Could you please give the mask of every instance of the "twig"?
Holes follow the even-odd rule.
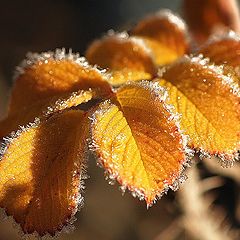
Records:
[[[207,200],[203,196],[203,192],[201,188],[201,183],[199,174],[198,170],[196,166],[192,166],[188,173],[188,179],[184,185],[180,190],[178,194],[179,201],[182,207],[184,213],[183,220],[183,225],[186,230],[194,239],[209,240],[233,240],[228,229],[226,224],[224,227],[222,223],[225,217],[220,213],[215,211],[213,215],[213,211],[208,207]],[[216,221],[219,214],[220,221]]]

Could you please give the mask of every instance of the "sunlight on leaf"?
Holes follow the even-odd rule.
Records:
[[[83,112],[79,111],[71,111],[50,117],[46,122],[36,122],[30,126],[18,132],[11,137],[5,140],[6,147],[1,158],[0,165],[0,207],[4,208],[7,214],[13,216],[14,220],[20,224],[24,233],[32,233],[35,231],[40,235],[45,235],[47,232],[53,235],[69,222],[77,210],[78,204],[82,204],[82,200],[81,191],[83,187],[81,180],[83,176],[84,158],[86,147],[86,136],[88,127],[85,122],[85,116]]]
[[[211,39],[198,50],[198,53],[200,53],[207,57],[213,62],[216,64],[227,64],[233,67],[239,67],[240,63],[240,36],[235,33],[232,31],[229,32],[224,34],[217,37],[212,36],[212,39]]]
[[[172,62],[180,56],[188,52],[188,45],[187,32],[185,24],[182,19],[177,16],[168,10],[161,10],[154,14],[153,14],[139,22],[135,28],[133,29],[132,34],[143,38],[146,42],[147,46],[151,48],[152,50],[155,62],[159,65],[167,64]]]
[[[110,179],[115,179],[122,185],[122,189],[127,188],[141,199],[145,199],[149,206],[170,187],[174,188],[178,186],[178,179],[180,178],[183,164],[186,160],[183,135],[180,134],[176,121],[175,116],[171,114],[171,109],[164,103],[166,96],[166,91],[156,83],[151,82],[145,82],[128,84],[120,88],[116,93],[116,100],[108,101],[101,103],[93,116],[92,129],[93,147],[100,159],[100,161],[109,174]]]
[[[96,64],[103,68],[106,68],[112,70],[112,75],[109,82],[113,85],[119,85],[128,81],[133,81],[145,79],[149,79],[156,75],[157,71],[151,56],[151,50],[147,48],[147,47],[142,39],[134,37],[129,37],[127,33],[121,33],[115,34],[110,32],[109,35],[105,36],[101,39],[96,41],[91,44],[86,53],[86,57],[91,64]]]
[[[16,81],[13,87],[10,104],[9,113],[15,112],[30,105],[34,102],[43,99],[49,98],[53,96],[60,97],[65,93],[69,93],[80,90],[87,90],[90,88],[99,89],[98,93],[100,97],[105,96],[111,93],[111,88],[106,80],[106,76],[96,68],[90,66],[84,58],[79,57],[79,55],[71,53],[72,52],[67,53],[63,50],[58,50],[55,52],[49,52],[38,54],[30,54],[26,60],[25,59],[19,68],[18,66],[18,76],[16,77]]]
[[[11,114],[5,119],[0,122],[0,138],[6,136],[12,132],[17,130],[19,126],[24,126],[30,122],[33,122],[36,117],[40,118],[44,118],[51,114],[62,111],[81,104],[82,103],[87,102],[97,95],[91,90],[86,91],[82,90],[81,91],[70,93],[72,94],[63,94],[57,97],[53,96],[49,98],[40,99],[39,101],[35,101],[28,106],[23,109],[16,111]]]
[[[239,11],[237,5],[237,1],[233,0],[193,0],[184,0],[183,11],[184,9],[184,16],[193,36],[195,40],[201,43],[207,40],[210,35],[214,33],[218,33],[230,29],[237,31],[240,31],[240,24]]]
[[[169,92],[169,103],[174,105],[177,112],[182,115],[181,122],[181,127],[184,131],[190,137],[190,141],[189,145],[194,148],[202,150],[212,154],[217,154],[222,160],[234,160],[237,154],[237,150],[239,149],[240,127],[239,88],[229,76],[223,75],[223,68],[208,64],[208,60],[197,57],[192,58],[184,57],[166,69],[162,76],[163,79],[158,81],[160,85],[166,87]]]

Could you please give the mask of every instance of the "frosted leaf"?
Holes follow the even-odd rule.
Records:
[[[100,69],[96,66],[90,66],[87,61],[85,57],[81,57],[79,53],[73,53],[71,48],[68,52],[67,52],[65,48],[61,48],[63,49],[56,49],[55,51],[51,51],[39,53],[36,53],[30,52],[26,54],[26,59],[23,60],[16,68],[14,79],[16,79],[21,75],[24,73],[26,68],[30,67],[38,62],[41,62],[48,63],[49,60],[57,60],[55,61],[69,60],[85,68],[93,69],[93,68],[97,71],[102,74],[105,70]]]
[[[228,30],[230,31],[227,31],[223,33],[212,34],[209,38],[205,43],[203,46],[204,47],[208,45],[211,45],[213,43],[222,41],[227,40],[229,40],[240,41],[240,35],[234,31],[232,30]]]
[[[181,17],[177,15],[178,14],[172,12],[171,10],[167,9],[162,9],[158,11],[155,15],[159,17],[160,18],[164,18],[169,19],[167,20],[177,26],[180,30],[185,31],[187,30],[186,24]]]

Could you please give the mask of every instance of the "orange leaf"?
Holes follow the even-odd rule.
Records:
[[[82,204],[82,197],[79,191],[83,188],[82,184],[84,161],[84,156],[86,145],[86,140],[87,128],[84,114],[80,111],[69,111],[64,113],[56,115],[43,122],[36,122],[16,133],[9,138],[4,140],[6,145],[3,151],[0,163],[0,207],[4,208],[7,214],[13,217],[16,222],[20,224],[24,233],[33,233],[35,230],[41,237],[47,233],[53,235],[67,224],[76,212],[79,204]]]
[[[98,94],[101,96],[105,96],[111,93],[111,88],[107,82],[104,74],[95,68],[88,65],[84,58],[80,58],[78,54],[74,54],[70,52],[67,54],[64,49],[62,50],[57,49],[56,52],[47,52],[39,54],[29,54],[27,59],[23,61],[21,67],[18,67],[19,76],[16,77],[16,81],[13,87],[9,113],[18,111],[22,108],[28,107],[31,103],[55,96],[61,97],[64,94],[80,90],[87,90],[90,88],[94,88],[99,89]]]
[[[188,51],[188,46],[187,31],[183,20],[168,10],[160,10],[160,11],[144,19],[133,29],[132,34],[138,36],[143,37],[147,45],[151,48],[154,55],[154,59],[158,65],[166,64],[172,62],[180,56],[184,54]]]
[[[232,31],[231,31],[226,34],[221,35],[216,37],[216,36],[211,39],[198,50],[198,53],[200,53],[207,57],[213,62],[216,64],[225,64],[225,63],[233,67],[238,67],[240,64],[240,38],[237,34]]]
[[[222,32],[223,30],[230,29],[237,31],[240,31],[240,21],[238,9],[237,4],[235,0],[193,0],[184,0],[184,4],[183,7],[185,18],[190,29],[196,41],[200,43],[204,42],[212,34],[218,32]]]
[[[41,99],[32,103],[28,103],[30,104],[24,108],[9,114],[7,118],[1,121],[0,122],[0,139],[7,135],[11,132],[17,130],[19,126],[24,126],[30,122],[33,122],[36,117],[41,118],[49,117],[48,115],[71,108],[72,107],[77,106],[92,99],[95,94],[92,90],[87,91],[81,90],[81,91],[70,93],[72,94],[62,94],[60,99],[59,96],[51,97],[45,99]]]
[[[160,85],[166,87],[169,92],[169,103],[174,105],[177,112],[182,114],[181,127],[187,135],[188,134],[191,140],[189,144],[191,147],[207,152],[211,154],[215,154],[223,160],[234,160],[237,156],[240,144],[240,118],[239,99],[240,93],[238,85],[234,83],[232,78],[223,74],[223,68],[208,64],[208,60],[197,57],[191,58],[185,57],[166,69],[162,76],[163,79],[158,81]],[[232,161],[225,161],[226,164],[230,164]]]
[[[151,56],[151,50],[147,48],[147,47],[142,39],[134,37],[128,37],[127,33],[114,34],[110,32],[109,35],[105,36],[101,39],[96,41],[91,44],[86,53],[86,57],[91,64],[96,64],[103,68],[109,68],[112,72],[112,76],[110,79],[110,83],[113,85],[119,85],[128,81],[135,81],[145,79],[149,79],[156,75],[157,71]]]
[[[171,113],[170,108],[165,103],[166,92],[158,84],[145,81],[140,83],[133,83],[125,85],[116,91],[116,99],[112,101],[106,101],[100,104],[93,116],[92,129],[93,147],[99,157],[102,164],[110,175],[110,179],[114,178],[122,185],[122,189],[127,188],[142,199],[145,199],[149,206],[170,187],[174,188],[178,186],[178,179],[180,178],[183,166],[186,160],[184,148],[183,137],[180,133],[174,117]]]

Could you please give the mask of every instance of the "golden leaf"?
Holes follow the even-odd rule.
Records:
[[[213,39],[211,39],[198,50],[199,55],[200,53],[207,57],[213,62],[218,65],[223,64],[227,64],[233,67],[238,67],[240,64],[240,39],[238,35],[232,31],[231,31],[226,34],[221,35],[218,37],[214,37],[213,35]]]
[[[32,103],[28,103],[30,104],[24,108],[9,114],[7,118],[1,121],[0,122],[0,139],[9,134],[13,131],[16,131],[20,126],[24,126],[30,122],[33,122],[36,117],[40,118],[44,118],[51,114],[62,111],[81,104],[90,100],[96,95],[92,90],[85,91],[80,89],[80,91],[67,94],[62,94],[62,96],[53,96],[45,99],[41,99]]]
[[[111,86],[107,83],[106,78],[100,71],[95,68],[88,65],[84,58],[80,58],[78,54],[74,54],[70,52],[68,54],[63,50],[56,49],[56,52],[47,52],[39,54],[30,54],[27,59],[23,61],[22,66],[18,68],[19,76],[16,77],[16,81],[13,87],[9,110],[9,114],[18,111],[23,108],[27,107],[36,101],[52,97],[60,97],[64,94],[80,90],[87,90],[90,88],[96,89],[99,96],[105,96],[111,93]]]
[[[162,86],[166,87],[169,92],[169,103],[174,105],[177,112],[182,115],[181,126],[185,133],[190,136],[190,141],[189,146],[209,153],[218,155],[222,160],[234,160],[239,149],[240,131],[239,87],[235,83],[232,78],[223,74],[223,68],[208,64],[207,60],[199,57],[190,58],[185,56],[177,62],[166,69],[162,76],[163,79],[156,81]],[[227,163],[231,161],[224,161]]]
[[[87,50],[86,57],[91,64],[96,64],[103,68],[111,69],[112,75],[109,82],[113,85],[119,85],[128,81],[135,81],[145,79],[150,79],[156,75],[157,71],[151,56],[151,50],[147,48],[147,47],[142,39],[134,37],[128,37],[127,33],[121,33],[117,34],[110,34],[97,41],[93,42]]]
[[[227,0],[229,1],[221,0],[184,0],[183,11],[184,9],[184,16],[191,32],[194,37],[194,40],[200,43],[206,41],[211,34],[221,32],[230,29],[237,31],[240,31],[240,26],[239,21],[240,23],[238,8],[235,0]]]
[[[53,235],[68,223],[77,210],[78,204],[83,202],[80,191],[82,187],[81,179],[83,174],[84,158],[86,143],[86,136],[88,128],[85,121],[85,114],[80,111],[72,110],[67,112],[50,117],[47,121],[41,122],[36,122],[18,132],[11,138],[5,139],[5,148],[0,163],[0,207],[4,208],[7,214],[13,216],[14,220],[20,224],[24,233],[33,233],[35,230],[41,237],[47,233]]]
[[[167,64],[173,61],[184,54],[188,51],[188,44],[187,33],[186,29],[185,24],[182,19],[175,15],[169,10],[161,10],[155,14],[151,15],[143,20],[137,24],[137,26],[133,29],[132,34],[138,36],[143,37],[146,42],[147,46],[152,49],[153,54],[155,62],[159,65]]]
[[[183,165],[186,160],[184,148],[183,137],[180,133],[174,117],[165,102],[166,92],[158,84],[145,81],[140,83],[133,83],[125,85],[117,90],[115,100],[105,102],[100,104],[93,116],[92,129],[93,146],[102,164],[109,174],[111,179],[114,178],[122,185],[122,188],[127,188],[140,197],[140,199],[145,199],[148,205],[151,205],[153,201],[169,188],[177,185],[177,181],[180,177]]]

